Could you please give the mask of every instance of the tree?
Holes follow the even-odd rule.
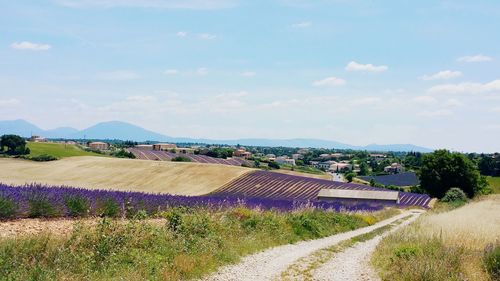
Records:
[[[354,173],[347,173],[345,176],[345,177],[348,181],[349,183],[353,181],[353,178],[357,175]]]
[[[369,166],[364,162],[362,162],[359,167],[360,168],[359,175],[363,176],[368,175],[369,171]]]
[[[277,163],[273,161],[272,161],[268,163],[268,167],[276,169],[280,169],[280,165]]]
[[[469,159],[462,154],[456,152],[452,153],[446,150],[438,150],[434,152],[423,156],[420,177],[421,186],[427,193],[433,197],[442,198],[449,189],[453,187],[460,188],[470,197],[482,192],[486,192],[487,184],[485,178],[481,176],[475,164]]]
[[[5,146],[7,149],[7,154],[16,155],[18,155],[29,154],[29,150],[26,146],[26,141],[21,137],[17,135],[3,135],[0,139],[0,150],[3,151]]]

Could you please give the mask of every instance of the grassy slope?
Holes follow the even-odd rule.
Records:
[[[318,174],[306,173],[295,170],[296,171],[287,170],[283,169],[279,169],[277,170],[271,170],[271,172],[274,172],[286,174],[298,176],[313,178],[321,179],[330,180],[332,179],[331,175],[327,174],[328,173]]]
[[[487,179],[493,191],[493,193],[500,194],[500,177],[487,177]]]
[[[79,148],[75,145],[70,145],[55,143],[43,143],[29,142],[28,147],[30,150],[30,156],[38,156],[44,154],[48,154],[60,158],[75,156],[103,156],[97,153],[89,152],[85,151]]]
[[[184,195],[202,195],[213,191],[229,181],[253,170],[246,168],[234,166],[194,163],[186,163],[101,157],[83,156],[65,158],[57,161],[45,162],[38,162],[16,159],[0,159],[0,182],[11,184],[21,184],[33,182],[55,185],[62,185],[91,188],[127,190],[168,193]]]
[[[495,222],[500,221],[500,195],[492,195],[451,211],[438,213],[434,212],[424,215],[412,225],[386,237],[377,248],[376,252],[372,258],[372,263],[380,269],[382,280],[485,280],[489,280],[482,263],[482,257],[484,250],[487,245],[496,241],[500,232],[500,224]]]
[[[70,237],[51,235],[35,235],[20,237],[13,239],[0,238],[0,275],[7,280],[120,280],[125,277],[129,280],[183,280],[201,277],[225,264],[237,262],[241,256],[247,255],[273,246],[326,236],[359,228],[394,215],[394,210],[386,210],[370,215],[358,215],[330,212],[305,210],[288,213],[252,210],[240,207],[235,209],[217,210],[196,209],[186,210],[175,209],[167,212],[162,216],[168,220],[154,222],[133,220],[123,223],[103,220],[97,225],[91,226],[87,225],[77,226]]]

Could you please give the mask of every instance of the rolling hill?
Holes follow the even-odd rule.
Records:
[[[12,120],[0,121],[0,134],[15,134],[27,137],[34,135],[39,135],[49,138],[88,139],[115,139],[139,141],[152,141],[182,143],[197,143],[216,144],[262,146],[270,146],[328,148],[379,151],[408,151],[431,152],[432,149],[409,144],[390,144],[384,145],[372,144],[365,146],[356,146],[334,141],[308,138],[282,139],[272,139],[250,138],[227,140],[200,139],[181,137],[172,137],[157,133],[129,123],[117,121],[102,122],[88,128],[81,130],[68,127],[63,127],[50,130],[44,130],[29,122],[20,119],[18,120]]]

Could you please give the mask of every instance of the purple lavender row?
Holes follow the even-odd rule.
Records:
[[[112,216],[128,216],[142,210],[151,215],[175,207],[180,207],[221,209],[242,206],[250,208],[258,208],[266,210],[291,211],[303,208],[313,208],[338,211],[374,211],[382,209],[383,205],[372,202],[352,202],[348,203],[335,201],[317,201],[259,198],[250,197],[246,198],[226,195],[194,196],[184,196],[165,194],[159,194],[105,190],[93,190],[71,187],[35,185],[13,186],[0,184],[0,218],[49,217],[68,216],[75,215],[74,210],[76,202],[84,203],[85,209],[83,213],[78,213],[77,216],[100,216],[113,207],[117,210]],[[13,214],[5,215],[9,205],[14,207]]]

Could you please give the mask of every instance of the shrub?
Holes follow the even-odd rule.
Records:
[[[28,200],[29,207],[28,216],[32,218],[47,217],[52,217],[57,216],[57,210],[54,205],[54,204],[50,202],[50,199],[40,196],[34,196]]]
[[[72,196],[67,198],[66,197],[65,204],[69,215],[73,217],[84,216],[88,213],[90,205],[88,201],[84,198],[79,196]]]
[[[17,204],[12,200],[8,198],[0,196],[0,219],[6,219],[14,217],[15,214],[17,210]]]
[[[395,258],[408,260],[414,257],[418,254],[420,249],[417,246],[413,245],[401,245],[394,250],[394,256]]]
[[[191,162],[191,160],[189,158],[181,156],[179,156],[172,158],[171,161],[176,162]]]
[[[465,193],[459,188],[454,187],[447,191],[444,196],[441,200],[444,202],[465,202],[467,201],[467,197]]]
[[[275,169],[280,169],[280,165],[277,163],[273,161],[272,161],[268,163],[268,167]]]
[[[98,210],[101,217],[116,217],[120,215],[120,208],[117,202],[110,198],[108,198],[103,201],[99,202],[99,206]]]
[[[491,244],[486,247],[486,249],[483,258],[483,260],[486,270],[491,277],[492,280],[500,280],[500,244],[494,245],[495,244]]]
[[[46,154],[41,154],[41,155],[29,157],[29,161],[30,160],[41,162],[44,162],[58,160],[58,158],[52,155]]]

